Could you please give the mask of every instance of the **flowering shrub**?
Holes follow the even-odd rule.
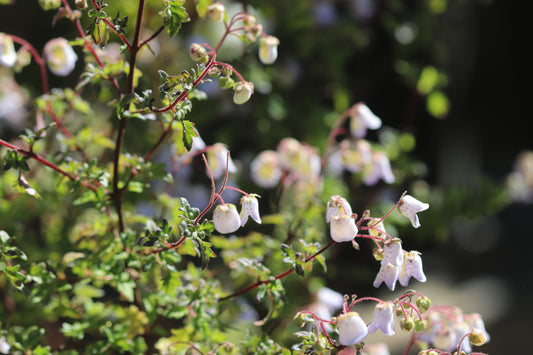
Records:
[[[22,134],[14,139],[1,138],[3,171],[0,183],[2,193],[0,233],[0,290],[6,305],[0,309],[0,353],[70,354],[81,353],[245,354],[287,354],[292,353],[387,354],[387,345],[366,342],[368,335],[379,331],[393,337],[398,329],[413,333],[404,353],[418,345],[421,354],[469,353],[489,340],[481,317],[447,305],[433,305],[427,296],[410,289],[392,300],[356,296],[357,288],[344,296],[331,289],[320,286],[315,303],[307,305],[306,281],[315,276],[327,274],[327,265],[337,263],[327,258],[330,248],[344,248],[372,252],[376,261],[374,286],[395,289],[397,281],[403,287],[426,281],[420,252],[403,250],[403,240],[385,230],[408,221],[418,229],[430,205],[405,192],[384,199],[392,208],[354,211],[346,194],[347,176],[364,187],[402,182],[394,163],[407,149],[389,158],[390,143],[368,139],[368,131],[382,129],[381,119],[364,103],[359,101],[338,116],[319,147],[288,136],[250,161],[249,168],[234,162],[230,154],[232,141],[207,143],[194,121],[194,105],[207,98],[208,82],[216,80],[220,88],[231,91],[233,104],[244,105],[254,99],[255,85],[233,65],[218,58],[230,36],[257,52],[257,59],[266,66],[277,61],[279,40],[266,32],[256,16],[240,11],[230,12],[222,2],[172,0],[152,1],[138,0],[133,18],[110,13],[105,0],[39,1],[45,11],[58,11],[54,21],[70,21],[77,32],[76,39],[51,38],[41,51],[22,37],[0,32],[0,66],[19,71],[33,64],[39,68],[41,91],[32,101],[33,123],[27,123]],[[155,57],[190,23],[217,25],[220,40],[215,44],[194,41],[186,47],[181,40],[177,56],[191,67],[157,66],[158,83],[149,82],[149,56]],[[194,188],[183,172],[198,163],[206,174],[203,205],[172,193],[173,187]],[[75,88],[49,88],[49,75],[70,77],[80,70]],[[245,192],[233,177],[240,172],[272,199],[266,202],[256,191]],[[365,319],[356,311],[360,302],[376,302],[373,319]],[[271,332],[276,322],[285,322],[284,331]],[[297,284],[298,293],[288,294],[286,284]],[[296,272],[297,280],[288,277]]]

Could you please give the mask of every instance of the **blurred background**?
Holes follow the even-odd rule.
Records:
[[[236,68],[245,67],[242,74],[256,85],[256,93],[250,102],[240,107],[231,104],[230,94],[208,85],[204,87],[212,99],[196,104],[191,116],[206,143],[231,142],[232,155],[244,164],[264,149],[274,149],[281,138],[291,136],[320,148],[324,146],[324,137],[338,115],[356,102],[364,101],[392,132],[410,132],[417,140],[412,156],[418,163],[410,166],[416,178],[404,182],[406,188],[431,189],[430,209],[420,215],[423,229],[399,231],[406,248],[421,250],[429,283],[412,285],[436,302],[459,305],[466,313],[481,312],[492,340],[481,349],[492,354],[525,353],[529,346],[527,331],[533,316],[531,274],[528,252],[533,244],[532,157],[522,153],[533,149],[533,140],[526,106],[528,102],[526,76],[532,58],[527,50],[526,11],[509,0],[251,0],[224,4],[234,11],[241,9],[255,13],[268,33],[280,38],[278,61],[267,68],[259,62],[255,51],[230,42],[220,51],[220,59],[231,61]],[[35,0],[15,0],[13,4],[0,7],[0,31],[23,37],[40,50],[49,39],[60,36],[76,36],[70,22],[60,20],[50,29],[55,13],[42,11]],[[3,138],[13,137],[32,118],[27,99],[40,92],[38,66],[32,65],[14,77],[0,70],[0,133]],[[181,38],[169,40],[153,50],[160,55],[157,60],[145,60],[145,75],[156,75],[156,68],[165,65],[169,72],[189,59],[177,53],[193,41],[213,43],[219,39],[220,27],[197,26],[194,18],[190,25],[184,25]],[[354,251],[338,252],[337,257],[346,258],[350,265],[342,270],[330,269],[327,285],[342,293],[352,293],[354,283],[369,284],[370,277],[363,271],[372,256],[351,260]],[[83,66],[79,64],[76,72],[65,78],[51,77],[51,86],[74,86]],[[122,16],[136,9],[135,1],[111,1],[110,15],[114,6],[127,8]],[[380,293],[370,287],[366,289],[357,287],[359,294]],[[149,9],[160,7],[160,1],[149,1]],[[147,15],[147,27],[158,28]],[[350,201],[359,200],[354,190]]]

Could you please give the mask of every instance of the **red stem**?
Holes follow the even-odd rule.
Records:
[[[262,285],[270,283],[270,280],[259,280],[229,295],[219,298],[218,301],[222,301],[241,295]],[[334,244],[337,242],[331,240],[328,244],[318,251],[312,255],[305,259],[304,264],[312,260],[325,251]],[[277,280],[281,279],[292,273],[295,270],[291,268],[281,273],[273,279]]]

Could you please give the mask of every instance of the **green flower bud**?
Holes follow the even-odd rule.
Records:
[[[223,20],[224,18],[225,13],[225,9],[224,5],[218,2],[208,6],[207,13],[211,21],[215,22],[219,22]]]
[[[416,302],[418,308],[421,313],[425,313],[429,308],[431,305],[431,301],[429,298],[425,297],[420,297],[422,298],[418,298]]]
[[[401,318],[400,325],[401,329],[407,332],[409,332],[414,328],[415,324],[412,318],[412,317]]]
[[[75,0],[75,5],[78,9],[83,10],[85,10],[86,9],[88,5],[86,0]]]
[[[201,64],[206,63],[209,59],[206,49],[201,45],[196,43],[193,43],[190,48],[190,56],[192,60],[196,62]]]
[[[231,77],[227,76],[221,76],[218,81],[219,85],[222,89],[228,89],[233,87],[234,85],[234,81]]]
[[[428,322],[427,324],[427,320],[416,319],[414,324],[415,324],[414,330],[416,331],[414,332],[419,332],[425,329],[426,329]]]
[[[39,0],[39,3],[43,10],[47,11],[50,10],[54,10],[59,8],[61,4],[61,0]]]

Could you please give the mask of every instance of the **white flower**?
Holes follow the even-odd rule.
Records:
[[[331,218],[330,225],[330,234],[332,239],[336,242],[345,242],[353,240],[357,236],[358,230],[354,218],[348,215],[336,215]]]
[[[403,264],[399,281],[402,286],[406,287],[408,284],[410,278],[413,277],[419,281],[424,282],[426,281],[426,277],[423,271],[422,260],[419,252],[415,251],[411,251],[405,256]]]
[[[379,129],[382,123],[380,118],[375,115],[366,105],[362,103],[355,104],[355,113],[351,116],[350,125],[351,134],[357,138],[361,138],[365,136],[368,129]]]
[[[257,197],[259,196],[251,193],[250,195],[241,197],[241,203],[242,207],[240,215],[241,221],[241,226],[245,225],[247,221],[249,216],[256,222],[261,225],[261,219],[259,213],[259,207]]]
[[[258,185],[264,188],[271,188],[275,186],[279,183],[282,173],[280,168],[279,157],[275,151],[267,150],[260,153],[251,163],[250,167],[252,180]]]
[[[401,200],[398,206],[400,213],[409,218],[414,228],[420,227],[419,217],[418,219],[417,213],[429,209],[429,204],[420,201],[409,195],[405,195]]]
[[[254,91],[254,86],[252,82],[244,81],[240,81],[242,82],[237,83],[234,89],[233,102],[238,105],[240,105],[246,103],[250,98]]]
[[[372,155],[370,164],[366,165],[366,169],[364,169],[364,174],[363,181],[366,185],[371,186],[375,185],[381,178],[386,184],[391,184],[395,181],[395,177],[392,171],[391,165],[389,160],[385,153],[381,152],[373,152]]]
[[[337,326],[339,333],[339,344],[346,346],[353,345],[359,343],[365,339],[368,334],[368,330],[367,326],[358,313],[354,312],[350,312],[345,314],[339,315],[337,318]]]
[[[329,288],[325,287],[321,287],[316,293],[317,301],[320,303],[325,305],[328,309],[331,314],[336,310],[341,308],[343,304],[344,300],[343,295]]]
[[[225,175],[226,167],[229,173],[237,172],[237,170],[231,158],[228,153],[228,150],[224,144],[220,143],[216,143],[208,149],[207,154],[208,165],[212,175],[215,180]]]
[[[302,145],[299,141],[291,137],[287,137],[282,139],[279,143],[277,147],[277,151],[280,157],[280,161],[281,165],[284,169],[290,170],[297,166],[301,165],[304,158],[303,150]]]
[[[332,217],[337,216],[346,215],[350,217],[352,216],[352,210],[350,205],[347,200],[338,195],[333,195],[327,203],[326,222],[330,222]]]
[[[385,263],[382,262],[380,269],[373,284],[377,288],[384,282],[392,292],[395,288],[396,281],[399,279],[400,273],[400,266],[394,265],[389,262]]]
[[[395,313],[393,303],[391,302],[381,302],[376,305],[373,316],[373,320],[368,326],[368,331],[371,333],[375,333],[379,329],[385,334],[391,336],[395,334],[394,325],[394,317]]]
[[[221,204],[216,207],[213,214],[213,221],[215,229],[220,233],[225,234],[232,233],[239,229],[241,225],[241,219],[235,205],[227,203],[228,204]]]
[[[9,36],[1,32],[0,33],[0,64],[7,67],[11,67],[15,64],[17,57],[13,41]]]
[[[45,45],[44,50],[45,57],[49,68],[55,75],[62,76],[66,76],[70,74],[74,68],[77,60],[77,55],[69,44],[67,40],[63,38],[57,38],[51,40]]]
[[[392,241],[385,244],[383,250],[384,248],[382,263],[391,263],[392,265],[399,266],[403,263],[403,251],[401,243],[398,239]]]
[[[261,37],[259,41],[259,57],[260,61],[264,64],[270,64],[274,63],[277,58],[278,54],[277,48],[279,44],[279,39],[273,36],[268,36],[264,37]]]

